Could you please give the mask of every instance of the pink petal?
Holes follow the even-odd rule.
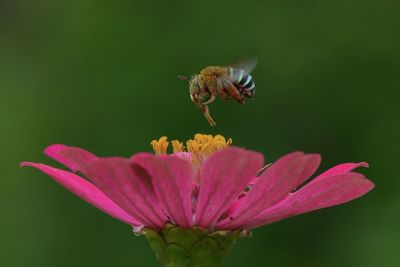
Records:
[[[148,173],[138,166],[135,166],[129,159],[119,158],[100,158],[89,152],[79,148],[60,145],[52,145],[45,149],[45,154],[70,168],[72,170],[81,172],[116,203],[131,214],[145,225],[149,227],[158,228],[162,227],[167,218],[161,210],[153,190],[151,178]]]
[[[313,180],[313,181],[317,181],[320,179],[330,176],[339,175],[337,174],[342,174],[350,172],[354,169],[359,167],[363,167],[368,168],[368,163],[364,162],[360,162],[358,163],[348,163],[340,164],[329,169],[318,176],[314,179]]]
[[[273,207],[266,210],[252,220],[247,222],[243,227],[248,228],[253,228],[281,220],[293,216],[312,211],[344,203],[359,197],[370,191],[375,185],[361,174],[351,172],[332,176],[327,176],[315,181],[309,183],[296,192],[290,195],[285,199]]]
[[[46,155],[55,160],[66,166],[74,172],[78,171],[82,171],[88,163],[92,161],[97,159],[97,156],[87,151],[80,148],[74,147],[70,147],[63,145],[59,144],[55,144],[46,148],[44,152]]]
[[[140,166],[125,158],[113,157],[115,158],[99,158],[89,163],[82,172],[91,179],[96,186],[97,186],[117,204],[148,227],[153,228],[162,228],[167,219],[160,207],[159,203],[155,195],[150,175]]]
[[[20,166],[29,166],[40,170],[45,173],[51,177],[58,183],[79,197],[83,199],[111,216],[131,225],[142,225],[140,223],[116,204],[101,191],[95,186],[86,180],[79,176],[69,172],[55,168],[42,164],[33,163],[29,162],[23,162]]]
[[[194,175],[192,169],[191,163],[186,160],[177,157],[165,155],[157,156],[147,153],[141,153],[135,155],[132,159],[132,161],[141,166],[149,173],[152,178],[154,190],[162,208],[166,212],[168,216],[174,223],[187,228],[192,227],[192,198]]]
[[[217,227],[226,228],[237,228],[267,208],[272,206],[279,202],[298,186],[311,176],[319,166],[320,162],[320,156],[316,154],[310,154],[306,155],[300,152],[295,152],[282,157],[270,166],[266,170],[259,178],[250,191],[246,196],[239,200],[240,203],[233,212],[226,220],[221,222]]]
[[[217,221],[228,209],[238,197],[245,187],[256,174],[263,164],[263,156],[258,153],[244,150],[240,148],[230,147],[217,152],[211,155],[200,169],[200,177],[201,181],[196,214],[196,224],[206,228],[210,228],[214,226]]]

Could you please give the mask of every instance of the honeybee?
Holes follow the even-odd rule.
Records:
[[[241,104],[244,103],[244,98],[246,97],[252,99],[255,94],[255,84],[250,73],[255,67],[257,64],[257,58],[252,58],[235,65],[229,66],[208,66],[201,70],[199,74],[192,75],[190,78],[185,76],[178,76],[180,79],[189,81],[189,86],[190,98],[203,113],[205,117],[211,126],[215,126],[216,123],[211,116],[209,111],[208,104],[212,103],[216,98],[218,96],[225,100],[232,98]]]

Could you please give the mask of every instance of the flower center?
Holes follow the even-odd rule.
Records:
[[[186,141],[186,146],[181,142],[177,140],[171,141],[173,153],[188,152],[197,157],[203,156],[207,156],[217,151],[227,147],[233,143],[231,138],[226,139],[221,135],[217,135],[195,134],[194,139],[190,139]],[[166,136],[162,136],[159,140],[152,140],[151,144],[156,155],[167,154],[169,143]]]

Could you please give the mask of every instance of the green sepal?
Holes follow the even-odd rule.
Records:
[[[168,223],[161,231],[157,231],[150,229],[144,229],[144,233],[149,242],[151,247],[155,252],[157,257],[164,266],[169,267],[214,267],[218,266],[240,235],[240,230],[232,231],[219,231],[211,232],[208,230],[197,227],[186,229]]]
[[[145,235],[150,244],[150,245],[152,249],[156,254],[157,259],[159,260],[164,264],[168,263],[167,262],[167,255],[166,251],[167,247],[166,244],[160,235],[155,231],[151,229],[146,229],[145,231]]]

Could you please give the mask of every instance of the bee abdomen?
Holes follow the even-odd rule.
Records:
[[[244,72],[244,70],[240,69],[230,68],[230,73],[232,80],[233,84],[238,88],[241,94],[247,97],[253,97],[255,94],[255,84],[253,79],[251,75]]]

